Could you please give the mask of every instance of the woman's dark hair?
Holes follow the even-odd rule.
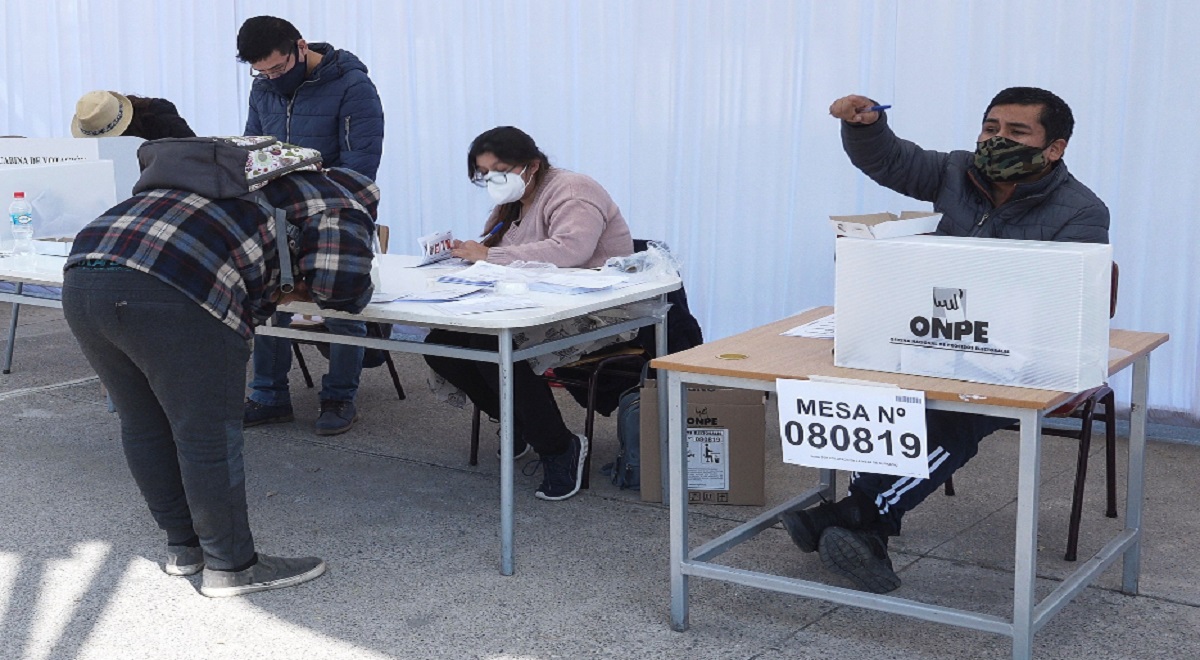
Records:
[[[540,184],[551,166],[549,159],[537,146],[533,138],[516,127],[508,126],[500,126],[484,132],[475,138],[471,143],[468,154],[468,177],[473,180],[479,172],[476,162],[477,157],[485,153],[491,153],[500,161],[511,166],[527,166],[536,161],[540,163],[530,183],[535,190]],[[497,223],[504,223],[504,227],[496,234],[487,239],[484,244],[490,246],[496,245],[503,236],[520,217],[521,203],[517,200],[498,207],[485,227],[485,232],[490,232]]]
[[[258,16],[246,20],[239,30],[236,41],[237,49],[237,57],[239,61],[252,64],[264,60],[277,51],[287,55],[302,37],[296,27],[286,20],[271,16]]]
[[[121,135],[139,137],[149,140],[172,137],[195,137],[195,133],[179,114],[173,103],[164,99],[142,97],[127,95],[133,109],[133,115],[129,125]]]

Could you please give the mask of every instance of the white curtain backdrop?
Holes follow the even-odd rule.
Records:
[[[930,149],[972,149],[982,112],[995,91],[1018,84],[1054,90],[1072,106],[1078,125],[1065,157],[1075,175],[1099,194],[1113,212],[1112,241],[1122,273],[1116,327],[1169,332],[1173,338],[1153,359],[1150,406],[1159,422],[1200,423],[1200,324],[1197,210],[1200,206],[1193,127],[1200,66],[1193,41],[1200,30],[1200,4],[1190,0],[1009,0],[989,3],[954,0],[377,0],[206,0],[7,0],[0,7],[3,60],[0,70],[0,134],[66,137],[76,98],[97,88],[172,99],[198,134],[238,134],[244,125],[250,78],[235,58],[236,29],[249,17],[268,13],[290,19],[309,41],[326,41],[355,53],[368,65],[385,104],[387,137],[379,179],[395,251],[436,229],[468,237],[481,228],[489,203],[466,179],[465,153],[471,138],[494,125],[513,124],[532,134],[554,163],[595,177],[618,201],[638,237],[665,239],[683,259],[690,300],[709,338],[723,337],[815,305],[833,302],[833,236],[824,218],[831,214],[928,208],[875,186],[847,162],[827,107],[842,94],[862,93],[892,105],[891,122],[898,133]],[[1128,385],[1121,379],[1118,395],[1128,402]]]

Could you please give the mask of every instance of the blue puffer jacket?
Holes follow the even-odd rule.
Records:
[[[381,157],[384,132],[384,119],[382,105],[377,91],[367,74],[367,67],[350,51],[335,49],[327,43],[309,43],[308,48],[322,55],[322,60],[290,98],[278,94],[267,80],[256,80],[252,86],[245,135],[271,135],[286,142],[321,151],[325,166],[349,168],[375,180]]]
[[[843,146],[853,164],[879,184],[913,198],[933,203],[934,210],[944,214],[936,232],[941,235],[1032,240],[1107,243],[1110,218],[1108,209],[1094,193],[1070,174],[1064,161],[1060,160],[1049,174],[1033,182],[1018,184],[1011,198],[998,207],[993,205],[987,186],[973,164],[973,153],[965,151],[941,152],[922,149],[912,142],[898,138],[887,125],[886,113],[875,123],[863,126],[842,122]]]

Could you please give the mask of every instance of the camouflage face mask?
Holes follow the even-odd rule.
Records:
[[[1009,182],[1021,180],[1040,173],[1046,169],[1050,163],[1043,153],[1045,148],[1028,146],[1001,136],[995,136],[985,141],[978,142],[974,157],[974,165],[990,182]]]

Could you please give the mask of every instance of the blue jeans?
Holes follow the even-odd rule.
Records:
[[[253,352],[253,377],[249,385],[251,390],[250,399],[260,404],[274,406],[291,404],[288,375],[292,364],[292,343],[289,338],[255,336]],[[363,347],[334,343],[329,344],[329,368],[321,383],[320,400],[353,401],[359,386],[364,351]],[[324,318],[323,322],[330,332],[347,336],[366,337],[366,322],[334,318]],[[279,327],[289,327],[292,317],[291,313],[275,313],[275,324]]]
[[[104,384],[120,417],[121,441],[128,466],[156,522],[166,533],[168,543],[182,543],[198,536],[208,568],[237,571],[254,559],[254,544],[248,520],[244,470],[242,421],[245,372],[250,342],[173,287],[148,274],[122,269],[75,268],[64,273],[63,313],[85,356]]]

